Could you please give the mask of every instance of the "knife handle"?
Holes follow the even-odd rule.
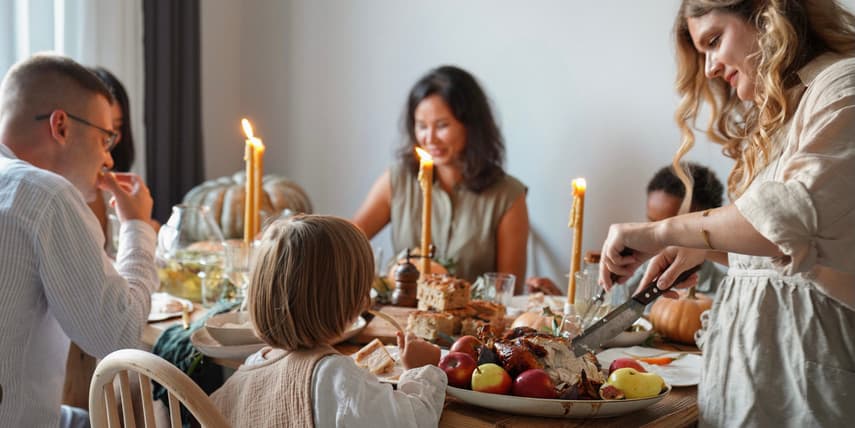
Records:
[[[701,264],[696,266],[685,271],[679,275],[677,279],[664,290],[660,289],[657,285],[657,281],[653,281],[645,286],[642,290],[633,297],[634,300],[644,305],[646,305],[650,303],[661,295],[666,291],[670,290],[675,284],[679,284],[687,279],[701,268]]]

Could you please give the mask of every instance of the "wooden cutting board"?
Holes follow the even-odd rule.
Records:
[[[380,339],[384,344],[397,344],[396,334],[397,329],[386,321],[378,317],[374,317],[362,331],[350,341],[361,344],[367,343],[376,338]],[[417,308],[390,306],[381,306],[379,310],[395,319],[402,327],[406,328],[409,314]]]

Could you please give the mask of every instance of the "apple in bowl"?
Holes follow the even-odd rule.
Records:
[[[476,369],[477,365],[475,359],[468,354],[463,352],[450,352],[442,357],[439,362],[438,367],[444,371],[448,379],[448,384],[455,387],[462,388],[469,388],[472,381],[473,373]]]
[[[662,377],[654,373],[643,373],[631,368],[627,367],[618,369],[610,374],[604,386],[610,385],[622,392],[626,399],[630,399],[647,398],[657,396],[666,387]]]
[[[513,380],[504,368],[494,363],[488,363],[478,366],[472,374],[471,385],[473,391],[498,394],[506,394],[511,391],[513,384]]]
[[[464,335],[455,341],[450,348],[450,352],[462,352],[469,355],[476,360],[478,359],[479,350],[482,345],[481,341],[472,335]]]
[[[646,369],[636,360],[632,358],[622,357],[614,359],[609,367],[608,373],[610,374],[621,368],[632,368],[639,372],[646,373]]]
[[[546,371],[539,369],[528,369],[517,376],[513,384],[511,395],[517,396],[535,398],[543,398],[552,399],[557,398],[557,394],[555,390],[555,386],[553,381]]]

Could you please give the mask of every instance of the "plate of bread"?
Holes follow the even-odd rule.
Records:
[[[405,370],[400,361],[399,348],[394,345],[385,345],[378,339],[374,339],[358,351],[351,355],[357,366],[375,375],[381,383],[397,384],[400,377]],[[441,352],[441,356],[445,356],[449,352],[444,349]]]

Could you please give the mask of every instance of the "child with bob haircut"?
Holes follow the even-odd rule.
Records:
[[[330,346],[364,309],[369,301],[369,292],[374,273],[373,253],[364,234],[347,220],[330,216],[300,215],[288,219],[276,221],[265,230],[252,273],[248,294],[248,308],[256,333],[268,346],[251,356],[246,361],[211,398],[233,426],[300,426],[369,426],[373,427],[436,426],[443,408],[447,380],[443,371],[438,368],[439,348],[410,335],[397,337],[406,370],[400,378],[397,391],[357,366],[351,358],[340,354]]]

